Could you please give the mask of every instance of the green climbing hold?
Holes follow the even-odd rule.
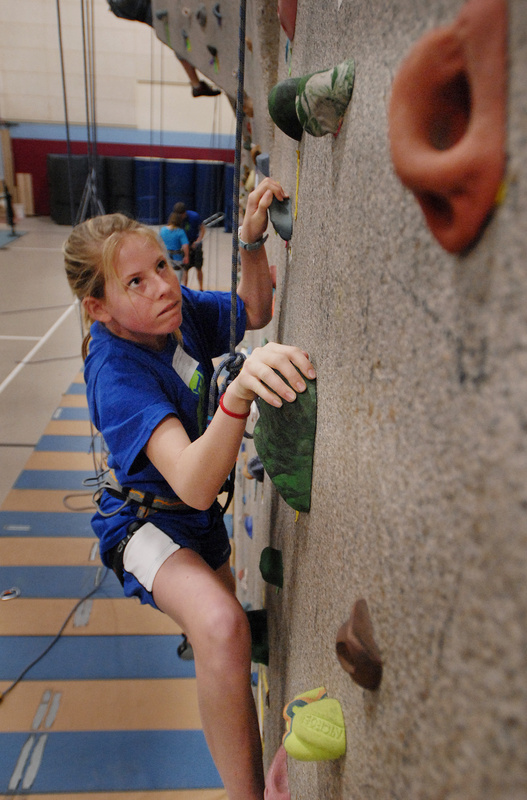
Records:
[[[306,761],[322,761],[338,759],[346,753],[346,736],[345,725],[341,706],[338,700],[327,696],[298,708],[291,720],[289,730],[284,736],[283,743],[288,754],[297,760]]]
[[[295,111],[295,103],[299,78],[289,78],[280,82],[272,88],[268,96],[268,105],[270,116],[278,127],[287,135],[293,139],[298,141],[302,138],[303,130]]]
[[[329,133],[337,133],[352,95],[355,75],[355,65],[353,59],[349,59],[328,70],[316,72],[301,78],[298,83],[295,104],[298,119],[303,128],[313,136],[319,137]]]
[[[284,402],[280,409],[261,401],[258,404],[260,414],[255,426],[253,436],[256,449],[266,472],[282,497],[295,511],[306,512],[310,510],[313,460],[316,426],[316,381],[307,379],[303,376],[307,386],[306,391],[298,394],[295,401],[291,403]]]
[[[274,122],[282,131],[295,140],[300,141],[304,130],[317,138],[330,133],[337,134],[339,130],[353,91],[355,75],[354,59],[348,59],[334,67],[299,77],[286,79],[278,83],[270,92],[268,98],[269,113]]]
[[[267,621],[267,609],[261,609],[259,610],[247,610],[246,615],[248,619],[251,633],[251,660],[255,663],[260,663],[268,666],[269,662],[269,647]]]
[[[261,553],[259,568],[263,578],[265,581],[279,588],[283,588],[283,563],[282,554],[280,550],[267,546]]]

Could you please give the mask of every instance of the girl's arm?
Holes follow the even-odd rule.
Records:
[[[189,244],[188,243],[182,245],[183,259],[183,264],[187,265],[189,262]]]
[[[263,348],[256,348],[244,363],[242,370],[237,377],[228,387],[223,397],[223,404],[226,410],[218,409],[205,433],[194,442],[190,441],[179,419],[173,416],[165,418],[153,432],[145,449],[148,458],[182,500],[193,508],[207,510],[215,500],[237,457],[251,403],[256,396],[277,407],[281,406],[283,402],[293,402],[297,392],[305,391],[306,385],[296,367],[308,378],[315,378],[315,371],[306,354],[299,348],[270,343]],[[285,383],[275,371],[279,371],[290,384]],[[244,415],[241,419],[227,414]]]
[[[244,302],[247,318],[247,330],[260,329],[270,322],[272,315],[272,282],[265,247],[263,246],[254,251],[241,250],[241,275],[237,293]],[[279,183],[269,178],[265,178],[250,194],[247,201],[247,207],[241,230],[241,240],[248,243],[254,243],[264,235],[268,222],[268,209],[275,195],[278,200],[282,200],[287,196]]]

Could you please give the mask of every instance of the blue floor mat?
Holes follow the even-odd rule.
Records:
[[[95,536],[91,526],[91,519],[94,512],[61,512],[21,511],[8,511],[0,510],[0,536],[33,537],[43,537],[47,536],[56,537],[90,538]]]
[[[188,730],[163,731],[60,732],[35,734],[0,734],[0,790],[3,794],[17,790],[29,794],[47,794],[59,796],[64,793],[80,792],[90,794],[98,792],[168,791],[182,789],[216,788],[221,786],[221,781],[209,753],[202,731]]]
[[[34,680],[106,680],[195,678],[194,662],[180,659],[177,654],[177,647],[183,641],[180,635],[67,636],[63,635],[44,658],[27,673],[25,681]],[[0,681],[14,681],[22,671],[40,655],[53,640],[52,636],[0,636],[2,655],[0,663]]]

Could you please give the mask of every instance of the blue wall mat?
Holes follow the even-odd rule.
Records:
[[[90,436],[62,435],[43,435],[37,443],[35,447],[35,451],[61,452],[68,452],[91,453],[95,447],[95,453],[100,453],[100,448],[101,441],[99,435],[94,438]]]
[[[197,161],[196,166],[196,210],[199,214],[202,220],[204,220],[216,213],[224,211],[224,164],[221,162],[213,162]]]
[[[94,478],[94,470],[87,471],[59,470],[23,470],[18,477],[12,488],[19,489],[49,489],[53,490],[60,489],[76,491],[93,491],[96,487],[85,486],[82,481]]]
[[[94,535],[91,525],[92,512],[51,512],[29,511],[0,511],[0,536],[32,537],[37,536],[92,538]]]
[[[48,733],[43,747],[42,760],[28,794],[47,793],[54,795],[77,792],[92,794],[98,792],[175,790],[183,789],[220,788],[222,784],[209,752],[202,731],[152,731],[64,732]],[[6,793],[21,751],[29,737],[25,734],[0,734],[0,747],[2,754],[0,766],[0,791]]]
[[[21,591],[21,598],[65,598],[80,599],[94,587],[100,569],[104,569],[98,560],[92,566],[18,566],[0,567],[0,587],[18,587]],[[97,597],[115,598],[123,596],[122,588],[113,572],[108,570],[104,580],[97,593]]]
[[[137,220],[145,224],[154,225],[163,222],[163,218],[162,179],[163,164],[160,160],[141,159],[137,158],[134,162],[135,194],[135,215]]]
[[[180,659],[177,654],[177,647],[183,641],[180,635],[130,636],[117,635],[113,636],[69,636],[63,635],[45,657],[29,671],[25,680],[110,680],[195,678],[194,662]],[[0,661],[0,681],[14,681],[25,667],[40,655],[50,643],[54,637],[26,636],[0,637],[0,647],[2,654]]]
[[[185,203],[187,209],[195,210],[195,162],[188,160],[166,160],[164,163],[164,221],[166,222],[176,202],[181,201]]]

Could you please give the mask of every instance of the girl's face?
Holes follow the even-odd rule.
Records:
[[[105,288],[105,298],[98,302],[100,309],[93,316],[103,322],[110,331],[118,336],[158,350],[163,349],[168,335],[178,329],[182,321],[182,302],[180,286],[176,273],[168,263],[159,244],[131,232],[124,238],[115,267],[116,274],[107,281]]]

